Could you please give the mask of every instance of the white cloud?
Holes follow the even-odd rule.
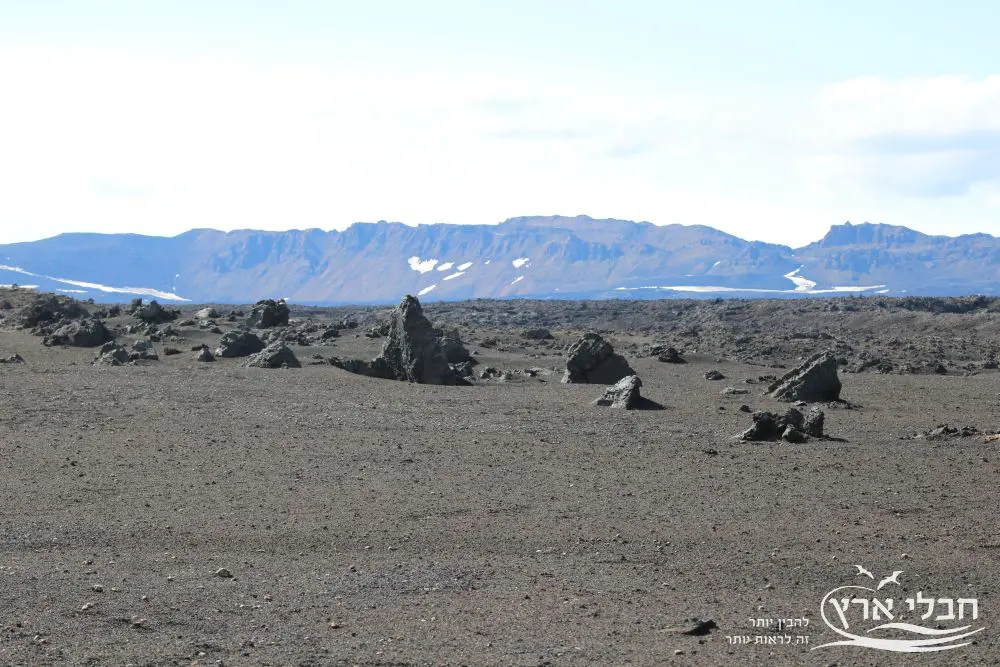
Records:
[[[803,159],[815,183],[830,188],[834,194],[853,193],[913,197],[962,196],[979,184],[1000,184],[1000,79],[999,75],[976,80],[960,77],[913,78],[894,81],[871,78],[860,78],[829,86],[822,91],[809,130],[816,151]]]
[[[743,236],[795,244],[813,241],[833,222],[869,220],[930,227],[944,215],[981,227],[994,217],[1000,190],[1000,78],[856,79],[813,90],[669,91],[649,81],[486,74],[456,71],[419,77],[398,73],[219,60],[180,61],[92,51],[66,52],[0,45],[0,242],[39,237],[69,230],[120,231],[173,234],[192,228],[343,228],[355,221],[494,223],[511,216],[560,213],[709,225]],[[926,203],[927,196],[948,196],[949,208]]]

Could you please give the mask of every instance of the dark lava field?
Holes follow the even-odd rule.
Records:
[[[0,303],[0,665],[984,665],[1000,663],[1000,515],[996,494],[1000,472],[1000,299],[976,298],[600,301],[486,301],[324,309],[270,302],[240,306],[81,303],[24,289],[3,289]],[[940,632],[968,626],[962,646],[918,655],[862,645],[823,645],[844,640],[829,591],[852,585],[851,633],[896,638],[860,621],[864,595],[896,600],[880,621],[903,620]],[[616,379],[602,374],[610,358],[641,380],[642,410],[594,404]],[[797,372],[804,383],[836,384],[836,396],[780,396],[773,384]],[[978,613],[960,618],[945,615],[945,600],[976,599]],[[930,596],[938,606],[926,620],[903,601]],[[759,440],[740,435],[774,417],[778,430]],[[823,412],[821,432],[795,421]],[[584,381],[561,382],[574,363]]]

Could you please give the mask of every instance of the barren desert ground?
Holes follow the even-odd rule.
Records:
[[[96,348],[50,345],[16,322],[27,290],[5,290],[0,357],[19,354],[24,363],[0,363],[0,665],[979,665],[1000,663],[1000,538],[997,534],[1000,443],[987,437],[1000,431],[1000,374],[993,361],[1000,346],[1000,301],[833,299],[803,301],[471,302],[425,306],[431,322],[456,328],[477,362],[471,386],[434,386],[356,375],[326,362],[330,357],[372,359],[384,342],[365,333],[384,319],[389,308],[292,309],[287,339],[302,368],[247,368],[236,357],[197,362],[192,347],[216,344],[240,319],[215,318],[216,327],[181,323],[202,306],[184,306],[181,319],[151,327],[124,313],[104,318],[119,343],[151,337],[159,360],[120,365],[93,364]],[[978,600],[977,634],[962,648],[918,655],[823,644],[841,639],[820,619],[820,603],[830,589],[857,582],[856,563],[880,576],[900,570],[896,599],[921,593]],[[760,376],[779,376],[817,351],[841,356],[842,403],[824,404],[826,437],[802,443],[739,441],[753,420],[740,406],[781,413],[790,406],[765,395]],[[568,348],[589,330],[602,334],[642,378],[642,394],[664,409],[622,410],[592,405],[604,386],[560,383]],[[750,626],[755,619],[808,619],[792,643],[767,643],[787,632]],[[651,345],[672,345],[688,363],[664,363],[648,352]],[[314,333],[346,318],[358,324],[322,341]],[[524,338],[533,326],[550,328],[553,339]],[[765,642],[733,643],[737,636],[765,636]],[[694,618],[715,623],[698,635]],[[489,366],[501,376],[477,378]]]

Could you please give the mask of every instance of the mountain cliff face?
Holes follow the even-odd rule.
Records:
[[[264,297],[284,297],[294,302],[321,304],[395,302],[405,293],[418,294],[423,300],[526,297],[575,298],[658,298],[683,295],[790,296],[823,293],[942,294],[997,293],[1000,282],[1000,239],[984,234],[950,237],[925,235],[903,227],[867,224],[834,226],[822,240],[799,249],[744,240],[708,227],[673,225],[661,226],[627,221],[555,216],[514,218],[496,226],[426,225],[411,227],[397,223],[358,223],[343,231],[297,230],[282,232],[193,230],[172,238],[133,235],[68,234],[35,242],[0,246],[0,284],[18,283],[108,301],[144,296],[167,300],[244,303]]]

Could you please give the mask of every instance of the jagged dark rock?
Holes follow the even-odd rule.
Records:
[[[812,356],[800,366],[790,371],[772,383],[768,388],[768,393],[776,399],[786,401],[826,402],[839,401],[842,385],[838,375],[838,363],[836,357],[827,351]]]
[[[953,427],[948,424],[940,424],[934,428],[920,432],[910,436],[905,436],[900,439],[916,439],[937,440],[968,437],[982,435],[982,432],[977,428],[973,426]]]
[[[824,438],[823,428],[824,414],[821,410],[812,409],[807,417],[795,408],[789,408],[784,415],[778,415],[765,411],[754,412],[752,416],[753,420],[753,425],[741,434],[738,438],[749,441],[772,441],[783,439],[789,442],[805,442],[811,437]]]
[[[683,364],[687,363],[676,349],[668,346],[667,348],[661,349],[654,348],[653,352],[657,357],[658,361],[666,363],[679,364]]]
[[[453,385],[462,383],[449,365],[438,334],[424,314],[417,298],[407,294],[390,316],[389,329],[381,354],[369,364],[366,373],[373,376],[425,384]]]
[[[256,302],[252,308],[247,320],[247,324],[251,327],[260,329],[286,325],[289,323],[290,310],[284,300],[265,299]]]
[[[58,296],[51,294],[40,294],[33,297],[31,301],[20,309],[14,317],[19,326],[28,328],[37,326],[41,324],[52,323],[62,320],[68,320],[85,318],[89,316],[88,311],[78,302],[67,297]]]
[[[256,334],[249,332],[236,330],[225,333],[220,340],[215,352],[215,356],[226,358],[244,357],[262,351],[265,347],[265,343]]]
[[[163,308],[156,300],[152,300],[148,303],[144,304],[141,298],[133,301],[128,312],[138,319],[148,323],[160,323],[176,320],[180,315],[181,311]]]
[[[107,328],[101,320],[93,319],[82,319],[68,322],[43,339],[43,344],[47,346],[54,346],[63,345],[73,347],[96,347],[112,339],[113,335]]]
[[[565,383],[613,384],[625,377],[636,374],[623,356],[615,353],[612,345],[597,333],[587,333],[570,348],[564,375],[561,381]]]
[[[383,322],[368,328],[364,333],[365,337],[370,338],[379,338],[386,337],[389,333],[390,326],[388,322]]]
[[[534,328],[523,331],[520,337],[530,340],[550,340],[554,338],[551,332],[545,328]]]
[[[129,352],[125,347],[113,342],[107,342],[101,349],[97,357],[94,361],[94,365],[122,366],[130,363],[131,360]]]
[[[198,353],[194,356],[195,361],[204,362],[215,362],[215,357],[211,351],[208,347],[203,345],[199,348]]]
[[[820,438],[824,436],[824,431],[825,415],[822,410],[814,409],[806,416],[803,426],[803,430],[808,436]]]
[[[159,359],[159,358],[151,341],[147,340],[138,340],[134,342],[130,356],[131,360],[140,360],[155,361]]]

